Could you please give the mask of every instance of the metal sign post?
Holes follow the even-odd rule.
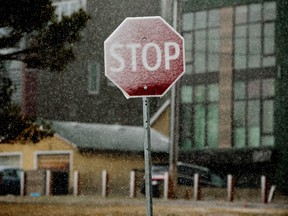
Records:
[[[143,121],[145,134],[144,141],[145,171],[145,187],[147,206],[147,216],[153,216],[151,173],[151,155],[149,101],[147,97],[162,97],[177,81],[185,73],[185,51],[184,38],[169,25],[164,19],[159,16],[154,16],[150,17],[127,17],[104,42],[105,76],[108,78],[122,91],[126,98],[132,98],[143,97]]]
[[[144,136],[144,147],[145,167],[145,192],[147,205],[146,203],[147,213],[148,216],[153,216],[153,209],[152,190],[152,185],[151,181],[152,177],[151,170],[151,148],[150,129],[150,107],[149,100],[147,97],[143,97],[143,116]]]

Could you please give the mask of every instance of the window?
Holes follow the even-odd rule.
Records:
[[[181,150],[190,150],[194,148],[213,148],[218,146],[218,102],[219,98],[218,75],[220,64],[220,14],[219,9],[213,9],[213,10],[184,13],[183,16],[183,36],[185,39],[185,50],[186,70],[181,89],[181,109],[180,116],[181,120],[180,137],[180,146]]]
[[[17,167],[22,167],[22,161],[23,163],[22,157],[22,153],[18,152],[9,152],[7,153],[0,153],[0,163],[2,166]]]
[[[209,11],[202,11],[191,13],[185,13],[183,16],[183,36],[185,39],[185,47],[186,69],[186,73],[191,74],[194,72],[196,74],[210,72],[216,72],[219,70],[220,40],[220,15],[218,9],[214,9]]]
[[[89,80],[88,89],[90,94],[97,94],[99,93],[100,85],[100,64],[96,62],[91,62],[89,63],[88,64],[88,77],[89,75],[88,82]]]
[[[62,1],[53,2],[53,5],[56,6],[55,13],[58,18],[59,22],[60,21],[62,16],[70,16],[75,12],[79,11],[81,9],[86,10],[86,0],[60,0]]]
[[[234,30],[234,59],[233,116],[233,145],[237,148],[249,147],[274,146],[273,125],[273,117],[275,86],[274,88],[275,66],[275,32],[276,2],[266,2],[264,3],[236,6],[234,12],[234,19],[235,23]]]
[[[252,80],[248,80],[236,81],[234,84],[234,109],[233,116],[234,138],[234,146],[240,148],[247,147],[271,146],[274,144],[273,129],[273,118],[274,100],[273,100],[275,88],[273,83],[275,82],[273,78],[267,78],[269,79],[258,80],[260,79]]]
[[[240,70],[258,68],[275,66],[275,31],[276,7],[276,2],[266,2],[262,4],[258,4],[244,5],[235,7],[235,20],[234,43],[234,67],[236,70]]]
[[[190,150],[193,148],[207,148],[205,147],[213,148],[218,146],[218,110],[219,90],[217,84],[203,84],[199,85],[192,86],[194,87],[182,85],[181,98],[182,103],[181,110],[181,121],[182,119],[181,128],[181,150]]]

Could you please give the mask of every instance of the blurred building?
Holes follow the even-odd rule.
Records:
[[[257,185],[262,174],[273,177],[276,162],[274,112],[276,95],[275,82],[281,75],[281,66],[279,62],[279,50],[285,34],[279,30],[284,21],[279,20],[279,14],[286,13],[284,6],[285,1],[262,0],[239,0],[229,1],[225,0],[209,1],[183,0],[145,0],[127,0],[123,1],[113,0],[100,1],[86,0],[53,1],[57,8],[57,15],[68,14],[80,7],[85,9],[92,16],[86,29],[82,32],[83,40],[74,46],[77,51],[75,62],[69,63],[65,72],[53,73],[38,71],[26,71],[31,77],[24,82],[23,107],[27,114],[35,113],[40,118],[63,121],[91,122],[105,124],[142,125],[142,101],[138,99],[126,99],[120,90],[104,76],[104,41],[126,17],[161,15],[171,24],[177,14],[177,29],[185,39],[186,61],[186,72],[176,88],[175,117],[175,143],[180,147],[176,151],[177,160],[195,163],[206,166],[220,174],[225,175],[230,173],[236,175],[239,185]],[[151,108],[153,116],[152,120],[153,126],[165,135],[169,135],[170,107],[170,91],[165,98],[152,100]],[[173,9],[177,2],[178,12]]]
[[[143,16],[160,15],[160,2],[151,0],[145,1],[136,0],[120,1],[114,0],[102,1],[86,0],[88,1],[73,0],[65,1],[61,1],[55,1],[55,5],[58,7],[57,14],[72,14],[67,10],[78,9],[77,5],[83,8],[89,13],[91,17],[86,28],[82,31],[82,39],[80,43],[75,44],[76,56],[76,60],[68,65],[66,71],[59,73],[55,73],[39,72],[37,80],[37,89],[36,112],[38,117],[48,119],[67,121],[89,122],[109,124],[132,125],[142,125],[142,99],[133,99],[127,100],[119,89],[104,76],[104,42],[106,39],[126,17]],[[76,5],[77,2],[82,4]]]
[[[209,166],[221,173],[231,173],[236,175],[240,181],[258,184],[261,174],[273,176],[275,166],[274,149],[275,141],[274,132],[275,80],[280,67],[277,63],[277,56],[276,41],[280,39],[281,35],[277,33],[277,15],[280,11],[282,2],[278,1],[239,0],[229,1],[222,0],[216,1],[203,1],[186,0],[180,1],[181,19],[181,26],[180,30],[185,39],[186,53],[186,72],[181,81],[181,86],[179,92],[179,159]]]

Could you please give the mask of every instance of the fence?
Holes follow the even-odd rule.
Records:
[[[261,176],[261,188],[260,199],[262,203],[270,203],[272,200],[275,192],[276,186],[274,185],[271,186],[270,191],[268,181],[266,176]],[[130,198],[137,198],[137,191],[141,190],[140,187],[144,185],[139,183],[144,180],[143,175],[137,174],[137,170],[132,170],[130,174],[130,191],[126,191]],[[231,175],[227,175],[227,186],[226,190],[227,196],[227,202],[234,202],[235,190],[235,178]],[[202,196],[201,189],[201,178],[197,172],[194,176],[194,185],[190,188],[193,189],[193,199],[196,201],[201,200]],[[168,171],[163,175],[163,190],[161,190],[164,199],[168,199],[171,188],[170,189],[172,178],[170,178]],[[109,194],[109,175],[107,170],[102,170],[102,197],[107,197]],[[79,181],[79,175],[78,171],[74,171],[77,173],[77,179],[75,176],[74,180],[74,185],[79,185],[79,182],[75,182],[75,181]],[[79,188],[74,186],[74,195],[79,194]],[[77,192],[75,192],[75,188],[77,188]]]
[[[59,195],[53,191],[53,176],[55,176],[55,172],[48,170],[38,170],[32,171],[22,172],[20,176],[20,196],[28,195],[35,196],[44,195],[48,196],[53,195]],[[129,187],[130,191],[126,191],[130,198],[136,198],[140,193],[141,187],[143,187],[143,184],[139,183],[144,181],[144,173],[140,173],[136,170],[132,170],[129,177],[130,179]],[[270,187],[266,176],[261,176],[260,194],[259,199],[263,203],[268,203],[272,202],[276,188],[275,184]],[[193,200],[196,201],[201,200],[203,197],[201,183],[201,179],[200,175],[196,172],[193,179],[193,185],[187,189],[184,193],[190,194],[189,189],[193,192]],[[169,193],[171,193],[172,177],[171,179],[167,171],[163,177],[162,190],[159,191],[164,199],[169,199]],[[227,201],[229,202],[233,202],[235,197],[235,178],[231,175],[227,175],[227,189],[226,187]],[[106,198],[109,194],[109,175],[107,170],[102,170],[102,186],[101,184],[102,191],[102,197]],[[81,174],[76,170],[73,175],[73,189],[72,193],[75,197],[81,194],[80,181]],[[64,192],[68,195],[68,190]],[[63,178],[63,173],[61,173],[61,174]]]

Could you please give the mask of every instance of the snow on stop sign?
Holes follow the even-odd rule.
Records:
[[[160,17],[137,17],[135,18],[126,18],[110,36],[104,41],[105,63],[105,74],[114,84],[119,87],[127,98],[136,97],[144,97],[148,96],[155,97],[162,97],[169,89],[183,74],[185,70],[184,55],[184,38],[174,30],[165,20]]]

